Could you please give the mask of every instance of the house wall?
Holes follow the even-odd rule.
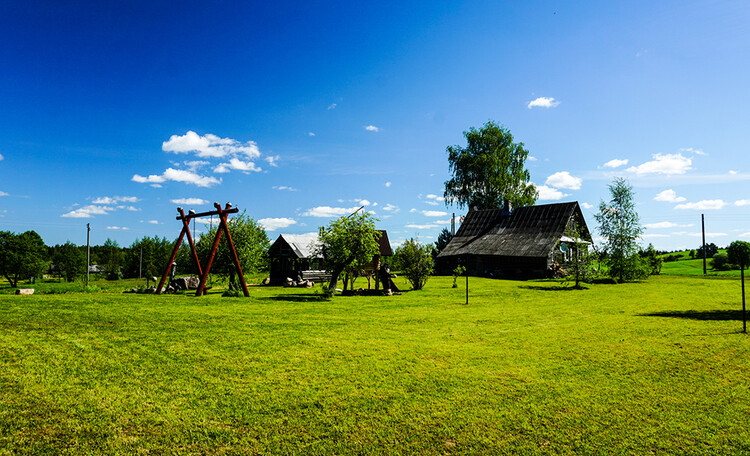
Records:
[[[463,258],[454,257],[438,258],[436,264],[436,272],[441,275],[451,275],[452,271],[459,263],[467,268],[469,275],[475,276],[510,279],[545,278],[550,261],[545,257],[518,257],[506,256],[474,255]]]

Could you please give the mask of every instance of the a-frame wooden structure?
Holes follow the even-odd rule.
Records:
[[[218,248],[219,243],[223,233],[226,236],[232,259],[240,280],[245,298],[250,296],[239,260],[227,223],[228,214],[239,212],[238,208],[232,208],[231,203],[227,203],[223,210],[219,202],[214,202],[215,211],[196,213],[192,210],[186,215],[181,207],[177,208],[179,215],[175,220],[181,220],[183,225],[180,235],[176,243],[169,261],[165,267],[165,271],[154,293],[160,294],[169,275],[170,270],[181,245],[183,239],[186,235],[198,270],[201,278],[195,296],[205,295],[207,278]],[[204,269],[201,267],[200,260],[188,225],[191,219],[209,216],[219,215],[219,226]]]

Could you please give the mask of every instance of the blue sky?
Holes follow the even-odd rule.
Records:
[[[207,211],[215,201],[232,203],[266,225],[269,235],[307,233],[362,204],[375,213],[395,244],[413,236],[431,243],[456,209],[440,200],[448,173],[446,146],[465,143],[461,132],[492,119],[506,126],[529,149],[531,180],[541,188],[539,203],[579,201],[591,229],[599,201],[608,197],[607,186],[615,176],[627,177],[634,188],[641,221],[647,228],[643,241],[661,249],[696,248],[700,242],[700,214],[705,213],[709,241],[723,246],[736,239],[750,240],[750,113],[750,4],[741,1],[605,2],[590,4],[563,2],[273,2],[28,2],[4,5],[0,29],[0,230],[37,230],[49,245],[67,241],[85,244],[86,222],[92,225],[92,244],[111,238],[126,246],[142,235],[176,236],[181,228],[174,218],[177,206]]]

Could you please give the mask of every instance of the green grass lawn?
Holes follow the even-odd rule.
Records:
[[[677,275],[703,276],[703,259],[687,259],[676,261],[663,263],[661,274]],[[711,259],[707,259],[707,276],[718,276],[740,278],[740,270],[718,271],[713,269],[711,263]],[[747,275],[749,271],[745,270],[745,275]]]
[[[470,279],[470,306],[463,305],[465,288],[451,289],[451,277],[432,277],[425,290],[389,297],[339,297],[320,302],[311,290],[251,286],[251,298],[163,296],[104,293],[19,296],[0,295],[0,454],[719,454],[750,454],[750,337],[739,333],[742,327],[739,282],[732,278],[699,278],[664,274],[642,283],[588,286],[585,290],[568,290],[555,283]]]

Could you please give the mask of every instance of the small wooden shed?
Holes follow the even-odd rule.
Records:
[[[268,251],[270,263],[270,281],[272,285],[282,285],[288,277],[294,280],[301,279],[311,280],[317,282],[330,279],[330,275],[325,270],[325,258],[313,255],[314,247],[318,239],[317,233],[306,233],[308,234],[295,235],[281,234],[271,246]],[[379,269],[381,257],[391,257],[393,253],[386,230],[377,230],[381,233],[378,240],[379,246],[379,255],[374,256],[372,266],[373,271]]]

